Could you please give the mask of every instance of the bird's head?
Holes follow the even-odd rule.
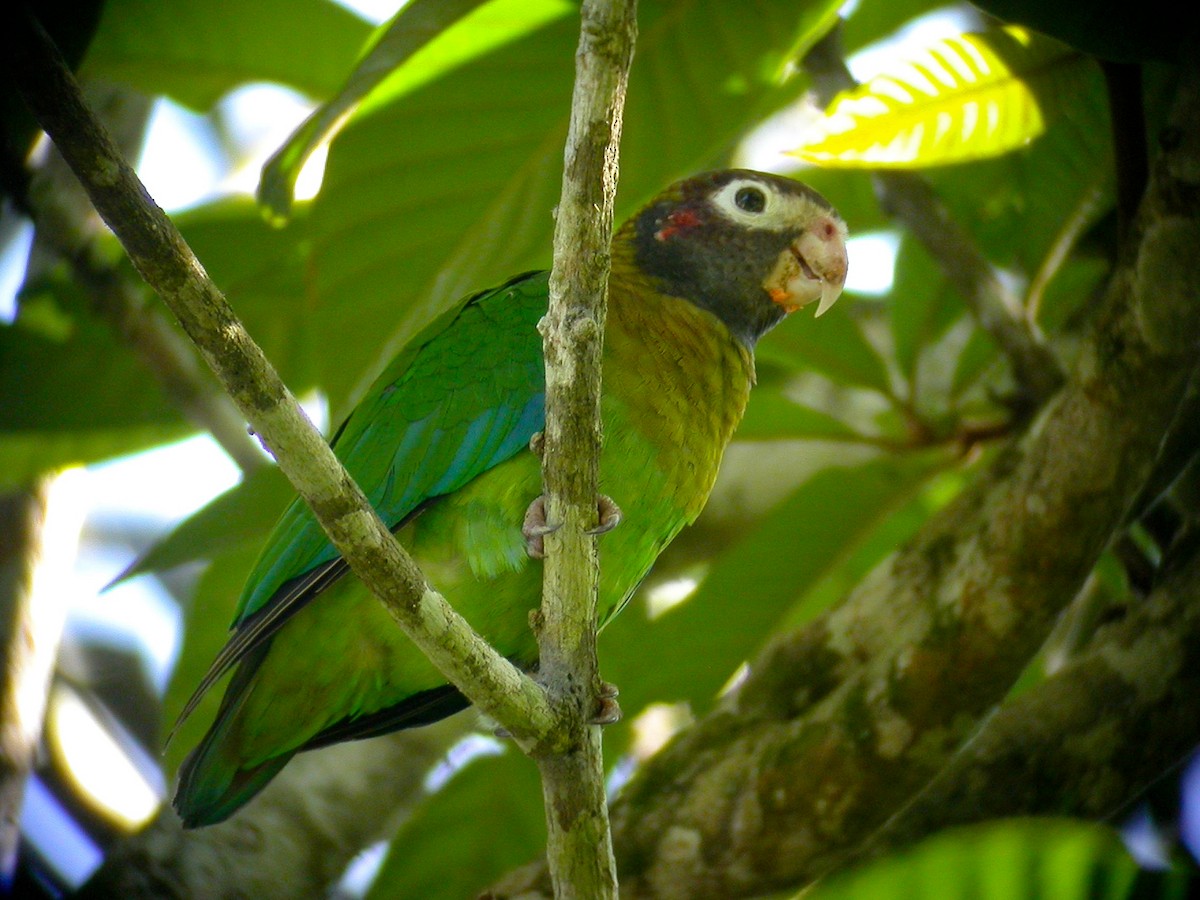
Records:
[[[847,275],[846,228],[838,213],[819,193],[795,180],[748,170],[725,170],[702,174],[670,186],[624,225],[616,238],[630,243],[638,269],[652,277],[661,291],[686,300],[713,313],[748,347],[789,313],[816,301],[818,317],[839,297]]]

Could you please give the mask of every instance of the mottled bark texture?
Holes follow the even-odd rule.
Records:
[[[1192,533],[1175,550],[1160,585],[1122,621],[1101,627],[1088,648],[1047,681],[1005,705],[980,730],[917,798],[872,838],[863,854],[875,856],[942,828],[1005,816],[1037,814],[1105,818],[1119,811],[1134,797],[1191,753],[1200,741],[1200,548],[1200,534]]]
[[[647,763],[617,800],[611,813],[622,893],[626,897],[730,898],[799,886],[842,864],[935,777],[1010,688],[1121,524],[1154,466],[1200,353],[1200,78],[1187,72],[1132,237],[1066,385],[975,482],[860,584],[842,604],[801,630],[780,635],[755,659],[741,688]],[[535,865],[508,879],[498,896],[538,896],[546,881]],[[1112,756],[1112,765],[1130,765],[1118,791],[1096,793],[1106,810],[1138,785],[1138,759]],[[1104,658],[1129,680],[1131,652],[1108,651]],[[1166,690],[1170,664],[1153,686],[1138,686],[1137,691]],[[1189,721],[1180,742],[1195,736]]]
[[[608,818],[599,726],[591,724],[601,689],[596,653],[596,610],[599,568],[593,531],[598,526],[601,362],[623,108],[637,30],[636,0],[587,0],[581,6],[581,27],[561,195],[557,213],[548,312],[540,324],[546,361],[546,422],[543,440],[543,486],[547,520],[560,528],[546,537],[542,603],[535,624],[539,650],[539,679],[564,715],[569,740],[564,751],[536,756],[542,782],[547,821],[547,852],[556,898],[602,898],[616,896],[616,876]]]

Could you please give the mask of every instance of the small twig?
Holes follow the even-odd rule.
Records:
[[[1034,276],[1026,293],[1024,306],[1025,316],[1031,327],[1035,327],[1047,287],[1060,270],[1086,228],[1092,221],[1103,193],[1099,184],[1093,184],[1083,195],[1063,225]]]
[[[543,601],[538,621],[539,675],[554,701],[566,707],[573,752],[539,758],[548,822],[547,855],[557,897],[599,898],[616,896],[616,875],[609,832],[599,728],[586,723],[595,710],[600,683],[595,652],[596,599],[599,576],[594,537],[586,533],[597,525],[598,464],[601,436],[600,409],[600,369],[622,109],[636,34],[636,0],[592,0],[583,4],[570,127],[566,146],[562,196],[557,213],[549,312],[541,324],[546,358],[546,426],[544,438],[543,478],[548,518],[563,526],[546,538]]]
[[[1058,390],[1065,379],[1058,362],[1034,326],[1026,319],[1020,301],[1008,290],[965,229],[955,220],[927,182],[913,173],[879,172],[874,176],[881,207],[902,222],[936,260],[949,281],[963,295],[977,321],[1010,360],[1017,383],[1034,403],[1041,403]],[[837,93],[856,85],[840,51],[840,29],[834,28],[803,59],[820,103],[827,106]]]
[[[562,732],[541,687],[490,648],[427,582],[413,561],[394,539],[248,334],[168,217],[156,205],[84,101],[73,76],[43,29],[23,7],[10,3],[0,33],[5,60],[22,95],[85,188],[98,212],[117,236],[136,268],[169,306],[256,433],[271,448],[279,464],[352,569],[381,600],[406,633],[472,702],[499,722],[527,749],[555,744]]]

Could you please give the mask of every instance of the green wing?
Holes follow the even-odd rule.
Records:
[[[519,452],[544,425],[544,366],[541,340],[535,326],[547,308],[548,272],[519,275],[501,287],[474,295],[430,325],[388,366],[334,436],[333,449],[386,524],[395,530],[428,499],[448,494]],[[298,497],[286,510],[267,541],[242,593],[234,621],[235,634],[216,659],[179,719],[186,719],[202,696],[226,671],[267,639],[295,612],[348,570],[305,503]]]
[[[394,529],[425,500],[453,492],[473,478],[514,455],[544,426],[544,361],[536,324],[545,312],[548,298],[547,272],[520,275],[503,286],[474,296],[423,331],[384,371],[335,436],[332,448],[385,522]],[[339,556],[304,502],[297,498],[284,514],[269,539],[247,583],[236,617],[236,625],[262,608],[285,583]]]

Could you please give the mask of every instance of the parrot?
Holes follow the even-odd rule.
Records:
[[[602,359],[599,517],[597,626],[602,629],[624,606],[666,545],[702,511],[755,380],[754,351],[757,341],[789,314],[814,302],[819,317],[839,298],[847,275],[846,225],[828,200],[798,180],[744,169],[724,169],[681,180],[652,199],[613,233]],[[544,426],[544,356],[538,324],[548,307],[548,273],[540,270],[469,296],[424,328],[385,368],[332,438],[332,449],[428,580],[499,653],[527,672],[537,672],[537,647],[529,616],[541,603],[543,518],[538,438]],[[179,717],[188,718],[204,694],[232,670],[214,722],[181,766],[173,804],[186,828],[222,822],[254,797],[296,753],[431,723],[464,709],[470,704],[417,649],[340,557],[303,501],[295,499],[272,530],[241,594],[230,638]]]

